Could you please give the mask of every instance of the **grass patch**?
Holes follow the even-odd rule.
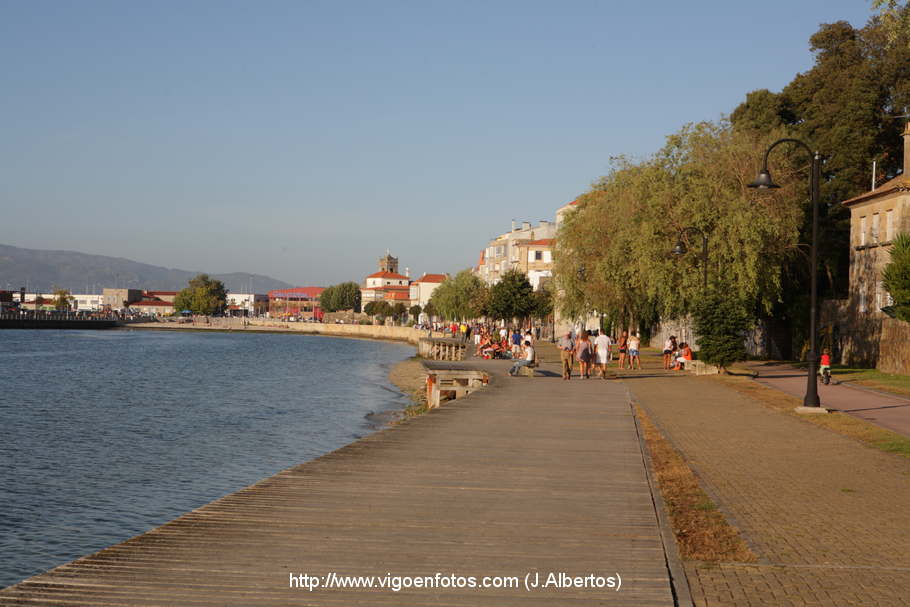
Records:
[[[710,498],[701,488],[694,474],[680,455],[660,433],[642,409],[636,405],[636,413],[639,418],[646,443],[651,456],[655,477],[668,510],[681,555],[684,559],[711,562],[753,562],[757,559],[740,535],[738,529],[729,524]]]
[[[845,413],[835,412],[824,415],[801,415],[795,412],[795,408],[802,405],[802,400],[756,382],[744,377],[715,376],[711,379],[723,382],[742,394],[771,408],[854,439],[876,449],[910,458],[910,438],[889,430],[874,425],[866,421],[849,415]]]

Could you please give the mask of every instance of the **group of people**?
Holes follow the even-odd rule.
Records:
[[[531,347],[538,338],[532,329],[527,329],[523,332],[517,327],[511,329],[503,327],[498,329],[480,326],[474,336],[475,344],[475,356],[481,356],[488,359],[493,358],[510,358],[515,359],[524,357],[524,350],[526,342]]]
[[[626,368],[628,362],[628,369],[641,368],[640,355],[641,338],[637,332],[624,331],[616,341],[607,333],[598,331],[594,336],[586,330],[580,330],[576,337],[572,331],[567,332],[557,343],[557,347],[560,351],[562,366],[562,376],[564,380],[571,380],[574,363],[578,362],[580,376],[586,380],[597,372],[603,379],[607,379],[607,367],[613,359],[613,348],[616,347],[618,355],[618,365],[620,369]]]
[[[677,336],[671,335],[665,342],[663,350],[663,366],[665,370],[684,370],[689,362],[693,360],[693,354],[688,342],[677,343]]]

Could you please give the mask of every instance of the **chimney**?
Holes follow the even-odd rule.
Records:
[[[910,177],[910,120],[907,121],[904,132],[902,136],[904,140],[903,172],[903,177]]]
[[[516,220],[514,219],[512,219],[511,226],[511,231],[515,232],[517,228],[516,225]]]
[[[522,230],[530,230],[531,226],[530,222],[524,221],[522,223]]]
[[[405,276],[409,278],[410,277],[409,268],[410,267],[406,267],[405,270]]]

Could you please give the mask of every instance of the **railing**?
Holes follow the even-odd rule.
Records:
[[[418,343],[418,355],[424,358],[431,360],[460,361],[466,358],[467,343],[454,339],[421,338]]]

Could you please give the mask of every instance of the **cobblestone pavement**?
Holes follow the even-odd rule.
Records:
[[[763,406],[710,377],[668,376],[648,372],[625,380],[635,399],[647,410],[662,431],[684,456],[731,523],[739,527],[759,558],[758,563],[713,565],[688,561],[685,566],[696,605],[777,606],[827,605],[898,606],[910,603],[910,460],[875,450],[843,436]]]

